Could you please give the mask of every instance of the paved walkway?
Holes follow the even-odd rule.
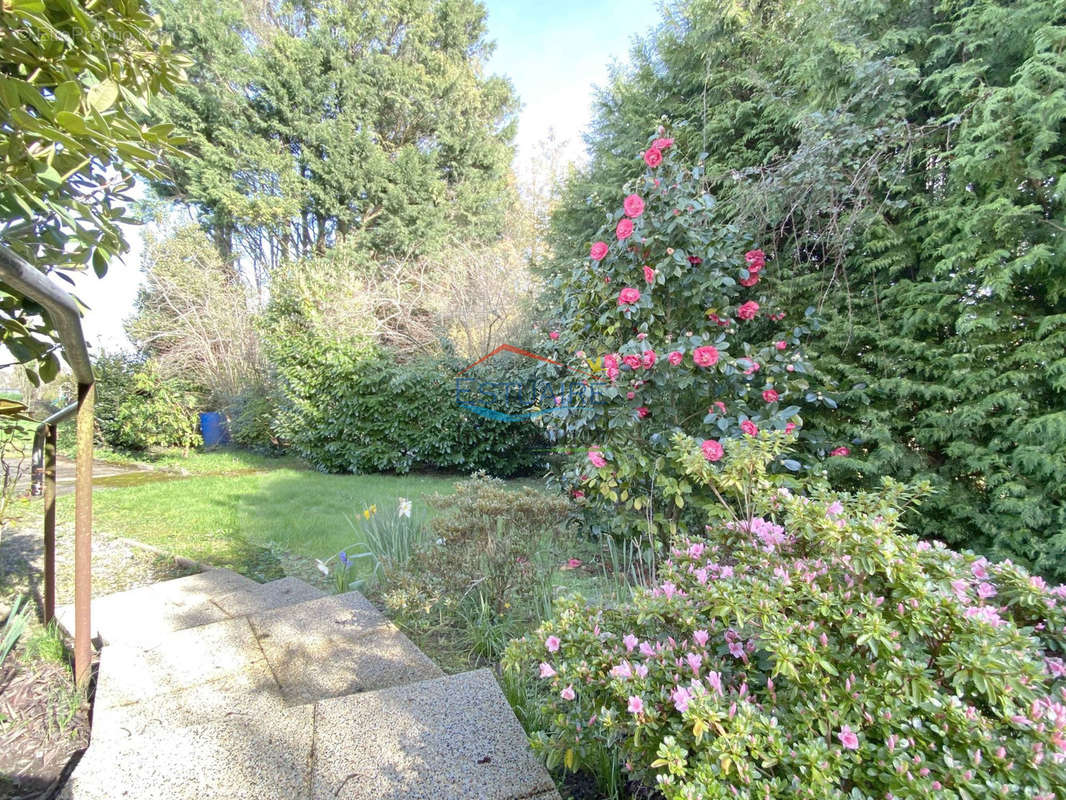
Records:
[[[488,669],[447,676],[358,592],[331,597],[293,577],[261,585],[228,570],[213,570],[97,599],[93,604],[94,632],[102,647],[90,747],[59,797],[63,800],[112,800],[116,798],[183,800],[401,800],[560,800],[549,775],[529,750],[525,735]],[[60,622],[68,628],[73,614],[69,607],[60,610]]]

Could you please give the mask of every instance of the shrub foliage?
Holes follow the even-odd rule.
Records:
[[[836,494],[817,484],[795,492],[764,470],[786,442],[780,433],[729,441],[722,463],[709,464],[694,441],[678,438],[674,455],[694,479],[706,480],[731,502],[710,516],[707,528],[678,538],[656,584],[637,593],[632,604],[619,608],[571,597],[554,620],[511,647],[506,664],[540,684],[548,727],[533,738],[550,763],[576,767],[606,748],[639,779],[657,785],[667,798],[895,798],[1057,797],[1066,781],[1066,587],[1052,588],[1008,560],[997,564],[907,535],[900,524],[903,511],[922,492],[885,479],[879,490]]]

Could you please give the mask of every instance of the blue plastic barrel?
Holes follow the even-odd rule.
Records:
[[[200,425],[205,447],[213,447],[224,443],[228,441],[228,433],[223,415],[218,412],[205,412],[200,414]]]

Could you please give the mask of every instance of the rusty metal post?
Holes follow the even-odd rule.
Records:
[[[46,625],[53,621],[55,612],[56,588],[55,537],[56,463],[57,429],[55,424],[49,424],[46,431],[43,466],[44,535],[44,621]]]
[[[91,560],[92,508],[92,468],[94,425],[94,383],[78,385],[78,405],[76,422],[77,450],[75,493],[75,641],[74,657],[75,679],[79,686],[85,686],[90,675],[91,657]]]

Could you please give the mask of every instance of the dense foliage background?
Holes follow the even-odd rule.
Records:
[[[696,0],[668,5],[661,27],[633,50],[631,65],[617,68],[599,100],[589,140],[591,163],[569,186],[552,228],[556,259],[547,270],[549,279],[565,274],[621,200],[623,185],[643,171],[639,144],[664,120],[684,157],[703,160],[720,221],[734,222],[768,251],[773,302],[785,308],[817,307],[825,325],[805,342],[809,357],[835,390],[841,409],[814,415],[807,425],[849,445],[853,455],[830,462],[831,477],[843,485],[870,485],[883,475],[931,482],[937,491],[910,523],[916,533],[1022,561],[1047,575],[1066,576],[1066,258],[1060,242],[1066,221],[1061,184],[1066,110],[1066,4],[1060,0],[1019,2],[831,1],[728,2]]]

